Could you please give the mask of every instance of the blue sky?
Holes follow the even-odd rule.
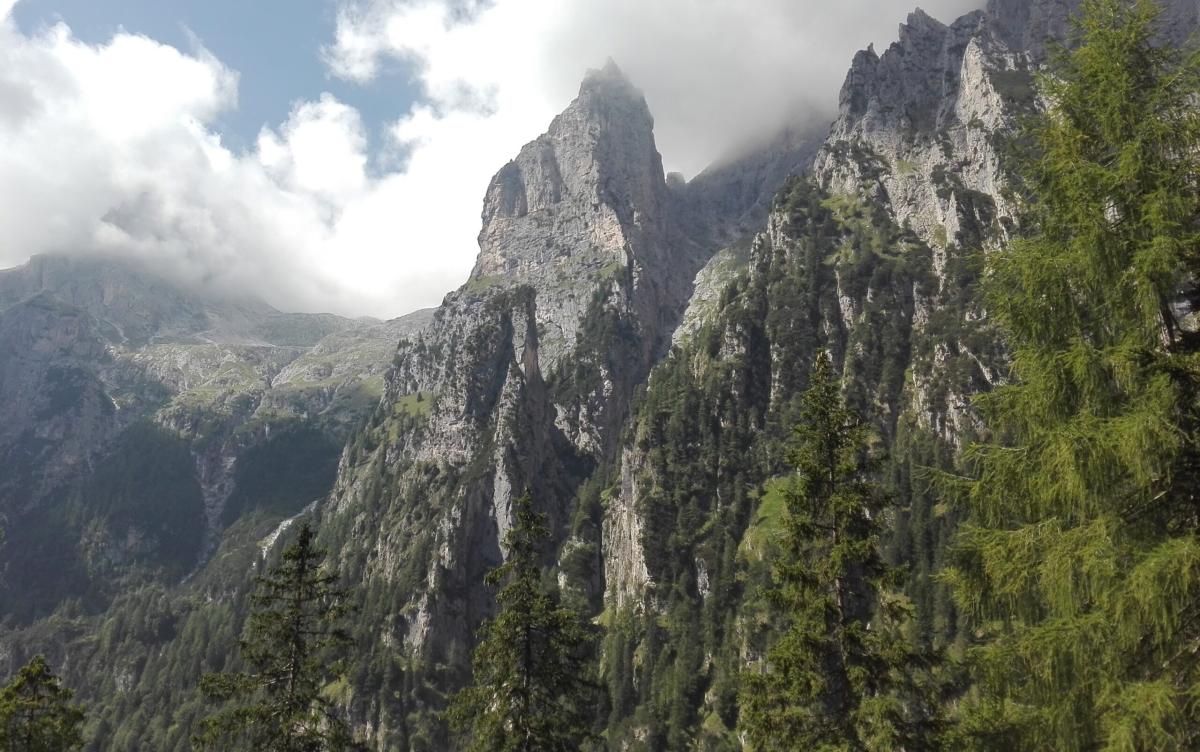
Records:
[[[106,43],[118,30],[144,35],[188,52],[194,46],[189,33],[226,65],[240,74],[238,108],[222,112],[215,124],[230,145],[239,150],[252,145],[263,125],[274,126],[286,119],[293,104],[328,92],[360,112],[373,145],[378,143],[382,126],[401,117],[420,93],[409,66],[391,59],[375,79],[362,83],[342,80],[330,74],[320,51],[334,39],[337,0],[23,0],[14,7],[13,16],[23,32],[34,33],[47,24],[65,21],[80,40],[94,44]]]

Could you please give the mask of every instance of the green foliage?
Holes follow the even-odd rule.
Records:
[[[325,688],[337,679],[340,665],[330,660],[350,639],[340,623],[346,614],[345,592],[336,586],[337,577],[323,568],[324,551],[316,547],[312,529],[306,522],[301,528],[296,541],[285,549],[278,564],[267,574],[258,578],[258,589],[252,600],[252,609],[241,644],[241,656],[249,672],[207,674],[200,683],[207,700],[228,705],[203,721],[194,742],[202,748],[263,750],[275,752],[332,752],[352,748],[351,733]]]
[[[0,691],[0,752],[67,752],[83,748],[82,726],[84,719],[83,707],[71,703],[72,691],[62,687],[60,681],[50,670],[44,657],[39,655],[22,668],[14,679]]]
[[[396,413],[402,413],[410,416],[419,417],[426,417],[430,414],[432,407],[434,395],[417,391],[416,393],[405,395],[396,400],[393,408]]]
[[[910,650],[902,631],[911,614],[904,600],[894,592],[896,572],[885,564],[880,553],[880,521],[888,500],[879,487],[866,479],[872,468],[868,455],[866,426],[843,402],[839,382],[826,353],[820,353],[812,372],[811,385],[803,396],[792,461],[798,473],[785,494],[784,536],[773,564],[768,604],[780,627],[780,636],[767,652],[765,663],[743,674],[740,724],[757,750],[880,750],[937,748],[941,725],[924,659]]]
[[[82,492],[75,506],[77,520],[98,530],[96,550],[85,552],[93,569],[119,561],[126,556],[143,563],[164,566],[171,576],[180,576],[193,566],[198,555],[205,523],[203,495],[195,475],[194,462],[186,442],[172,433],[147,421],[132,425],[121,437],[115,451],[103,462]],[[125,545],[128,540],[140,541],[128,553],[113,553],[112,549]]]
[[[580,743],[591,738],[596,688],[590,677],[593,635],[578,614],[558,604],[542,585],[538,555],[549,533],[542,516],[533,511],[532,498],[528,492],[514,503],[516,520],[504,539],[508,559],[487,575],[488,584],[499,589],[497,595],[499,614],[480,629],[480,641],[473,655],[473,683],[456,695],[447,714],[453,728],[463,736],[464,749],[474,752],[566,752],[580,749]]]
[[[235,476],[234,489],[226,503],[221,517],[227,526],[245,512],[256,508],[280,515],[294,515],[311,502],[326,495],[334,482],[341,448],[328,434],[301,424],[275,429],[269,439],[247,450],[238,461]]]
[[[1152,45],[1157,7],[1147,0],[1086,0],[1074,50],[1062,54],[1040,85],[1050,108],[1031,133],[1039,151],[1026,169],[1035,234],[990,255],[986,284],[990,309],[1014,349],[1011,383],[983,397],[979,404],[994,434],[968,454],[975,481],[963,484],[971,517],[959,538],[949,582],[984,643],[972,653],[979,692],[967,721],[981,747],[1077,750],[1194,749],[1200,741],[1195,705],[1200,676],[1194,656],[1200,586],[1200,549],[1195,524],[1197,358],[1192,337],[1180,329],[1174,302],[1196,273],[1200,196],[1196,179],[1200,120],[1195,109],[1200,68],[1177,52]]]
[[[789,478],[776,478],[766,483],[755,512],[753,520],[745,532],[739,548],[739,553],[745,557],[760,561],[770,557],[775,547],[783,540],[787,510],[787,494],[789,486]]]

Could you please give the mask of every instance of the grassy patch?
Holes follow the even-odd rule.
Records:
[[[426,392],[418,392],[400,397],[393,405],[393,412],[397,415],[407,415],[413,417],[427,417],[431,411],[433,394]]]
[[[856,196],[844,194],[836,194],[820,201],[821,206],[832,212],[838,221],[844,223],[852,219],[861,219],[863,215],[862,204]]]
[[[613,261],[601,268],[598,276],[602,279],[615,279],[621,277],[625,272],[627,267],[625,263],[621,261]]]
[[[783,535],[785,517],[787,513],[786,492],[790,479],[781,477],[769,480],[765,484],[753,519],[746,531],[739,549],[739,555],[749,560],[762,561],[765,557],[767,552]]]
[[[947,232],[944,226],[939,225],[934,230],[934,239],[937,244],[943,248],[947,246],[948,240]]]
[[[469,293],[478,294],[485,292],[494,287],[501,286],[504,282],[504,278],[497,275],[485,275],[471,278],[465,285],[465,288]]]

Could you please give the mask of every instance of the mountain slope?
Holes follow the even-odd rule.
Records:
[[[8,470],[0,479],[0,512],[7,522],[9,542],[1,555],[8,616],[24,619],[51,611],[65,598],[82,597],[95,608],[127,584],[127,578],[178,580],[201,563],[240,508],[262,503],[235,493],[237,476],[249,474],[260,447],[288,441],[309,451],[308,461],[326,469],[309,475],[308,500],[324,494],[332,482],[340,444],[376,401],[396,340],[429,318],[422,314],[393,322],[352,321],[329,315],[283,314],[253,300],[231,301],[180,289],[150,274],[116,262],[35,256],[27,265],[0,273],[0,411],[0,459]]]

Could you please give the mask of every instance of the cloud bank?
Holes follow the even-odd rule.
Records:
[[[238,76],[199,45],[185,52],[141,36],[119,33],[102,46],[82,43],[63,23],[27,36],[7,17],[13,0],[0,0],[0,266],[19,264],[35,252],[111,254],[143,260],[182,280],[259,293],[279,308],[388,316],[432,304],[464,280],[475,258],[481,196],[491,175],[570,101],[585,70],[612,56],[646,93],[667,167],[693,174],[713,159],[798,117],[831,117],[838,87],[854,51],[871,42],[886,44],[910,7],[905,0],[847,0],[837,5],[787,0],[343,0],[334,36],[322,52],[332,74],[372,87],[382,69],[395,64],[411,70],[424,96],[385,128],[384,142],[371,151],[360,113],[326,93],[296,104],[283,122],[262,132],[252,149],[237,152],[224,145],[215,125],[220,114],[237,105]],[[939,0],[924,7],[946,21],[973,5],[959,0]]]

